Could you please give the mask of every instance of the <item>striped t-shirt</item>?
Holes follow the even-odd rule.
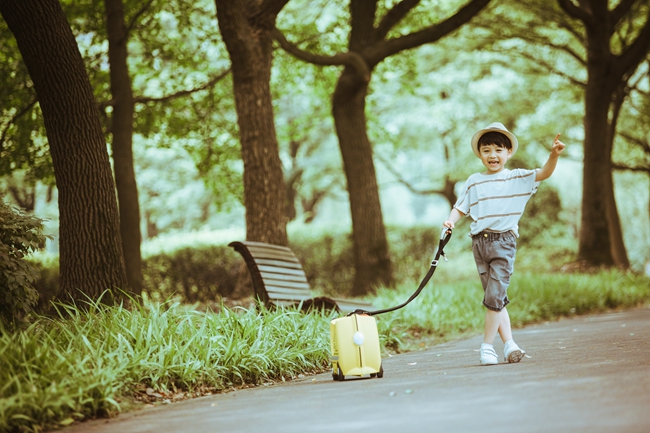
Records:
[[[518,238],[518,222],[530,197],[535,193],[540,182],[535,182],[536,170],[515,169],[513,170],[505,169],[495,174],[487,175],[479,173],[474,174],[469,177],[454,207],[464,214],[472,218],[470,229],[470,235],[475,235],[485,230],[497,232],[513,231]]]

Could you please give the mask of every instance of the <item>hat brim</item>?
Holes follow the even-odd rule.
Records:
[[[504,128],[488,126],[487,128],[480,130],[474,134],[471,141],[472,149],[476,156],[480,158],[480,154],[478,148],[478,141],[482,135],[488,132],[499,132],[508,137],[511,143],[512,147],[512,152],[511,156],[515,154],[518,148],[518,141],[514,134],[508,131]]]

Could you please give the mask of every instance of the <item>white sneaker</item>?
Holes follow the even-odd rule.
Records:
[[[494,350],[493,346],[486,346],[482,345],[480,349],[480,361],[481,365],[494,365],[498,364],[498,356]]]
[[[506,362],[512,363],[516,363],[520,361],[525,355],[525,351],[519,348],[517,344],[513,340],[509,340],[511,341],[506,342],[504,349],[504,358]]]

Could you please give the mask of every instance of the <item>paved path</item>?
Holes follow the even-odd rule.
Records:
[[[64,433],[215,432],[267,433],[354,432],[390,432],[501,433],[510,431],[525,432],[650,433],[650,307],[630,311],[580,317],[527,327],[514,332],[516,341],[530,355],[519,363],[483,367],[478,365],[478,349],[481,337],[436,346],[427,350],[394,356],[384,360],[385,378],[333,382],[329,373],[277,385],[237,391],[173,404],[121,415],[115,419],[91,421],[64,429]],[[502,344],[496,344],[497,353],[502,353]]]

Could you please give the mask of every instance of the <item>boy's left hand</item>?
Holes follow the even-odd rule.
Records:
[[[566,145],[559,140],[559,136],[562,134],[558,133],[555,138],[552,145],[551,154],[554,156],[559,156],[564,150],[566,146]]]

